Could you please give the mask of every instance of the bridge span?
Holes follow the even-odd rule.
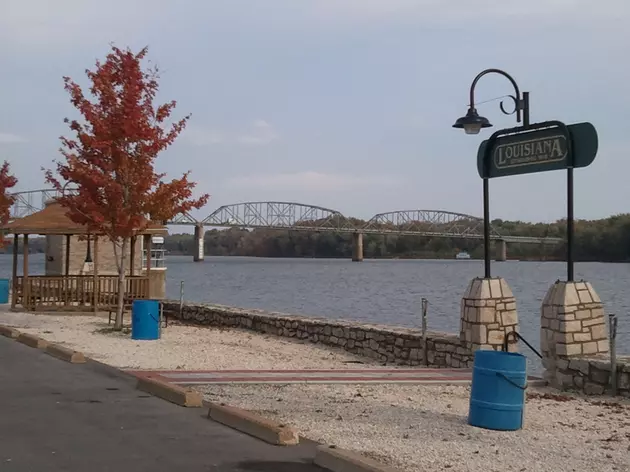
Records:
[[[170,225],[194,226],[195,248],[194,261],[201,261],[205,258],[203,244],[205,227],[261,229],[292,231],[350,233],[353,239],[353,260],[360,262],[363,258],[363,234],[389,234],[461,239],[483,239],[483,219],[475,216],[443,210],[402,210],[376,214],[366,222],[355,218],[345,216],[339,211],[323,207],[293,202],[265,201],[247,202],[221,206],[199,221],[188,213],[178,215],[166,224]],[[48,189],[13,193],[15,201],[11,211],[11,219],[24,217],[43,209],[46,202],[57,196],[56,190]],[[495,243],[497,251],[496,260],[507,260],[507,243],[548,244],[557,244],[563,242],[563,238],[525,236],[500,233],[495,227],[491,225],[491,238]]]

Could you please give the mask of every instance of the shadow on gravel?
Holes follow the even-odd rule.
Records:
[[[251,472],[309,472],[322,471],[322,469],[310,462],[286,462],[264,461],[247,461],[236,464],[240,471],[241,470]]]

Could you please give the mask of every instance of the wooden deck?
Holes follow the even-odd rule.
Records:
[[[118,275],[70,275],[68,276],[17,276],[14,280],[12,306],[21,305],[24,309],[53,311],[58,310],[90,310],[94,311],[114,307],[118,304]],[[129,304],[133,299],[147,299],[149,295],[149,278],[145,276],[126,276],[125,304]]]

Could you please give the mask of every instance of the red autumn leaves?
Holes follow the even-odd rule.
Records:
[[[184,173],[180,178],[164,181],[165,174],[155,172],[154,163],[158,155],[172,144],[185,127],[189,116],[167,124],[176,105],[174,101],[159,105],[154,104],[158,86],[158,70],[141,68],[148,51],[146,47],[137,53],[113,47],[104,62],[97,62],[95,68],[86,72],[91,85],[89,89],[91,97],[86,96],[82,88],[70,78],[64,77],[65,88],[73,105],[82,116],[82,121],[65,119],[75,136],[71,138],[63,137],[61,152],[65,159],[56,163],[56,177],[51,170],[46,173],[46,179],[55,189],[62,191],[65,186],[76,188],[76,192],[62,192],[59,202],[68,209],[68,216],[75,222],[86,225],[92,232],[106,235],[114,241],[130,238],[133,234],[146,228],[149,221],[166,221],[178,214],[205,205],[209,195],[194,199],[192,192],[196,184],[188,180],[189,173]]]
[[[10,173],[10,165],[6,160],[0,168],[0,225],[3,225],[7,223],[10,217],[10,209],[15,200],[10,191],[17,183],[17,179]]]

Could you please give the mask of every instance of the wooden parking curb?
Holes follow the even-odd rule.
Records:
[[[17,341],[30,347],[40,349],[46,349],[49,344],[47,341],[34,335],[25,333],[21,333],[17,338]]]
[[[299,442],[299,436],[295,430],[288,426],[273,421],[248,411],[242,409],[221,404],[210,403],[209,407],[208,418],[271,444],[283,446],[297,445]]]
[[[0,335],[13,339],[17,339],[21,333],[17,329],[2,325],[0,325]]]
[[[185,389],[179,386],[175,385],[147,376],[138,378],[137,389],[171,402],[180,406],[196,408],[202,407],[203,403],[203,398],[201,394],[191,389]]]
[[[317,447],[314,464],[325,469],[335,472],[400,472],[400,470],[384,464],[352,451],[337,448],[334,446],[323,445]]]
[[[46,347],[46,353],[54,357],[67,362],[75,364],[85,363],[86,359],[83,353],[65,347],[57,344],[51,344]]]

